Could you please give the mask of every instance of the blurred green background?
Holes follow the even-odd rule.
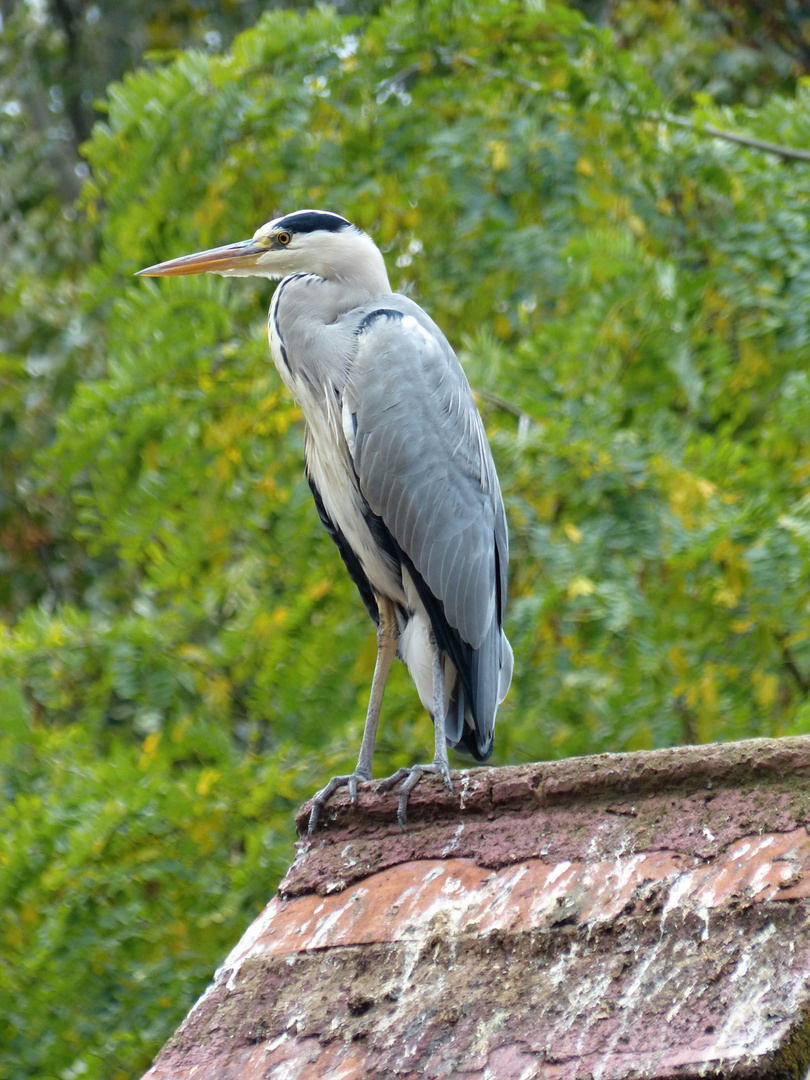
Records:
[[[515,681],[499,715],[494,763],[807,731],[810,726],[810,163],[709,136],[706,125],[799,149],[810,147],[810,26],[790,3],[630,0],[573,4],[418,0],[282,10],[260,2],[4,1],[0,61],[0,1023],[2,1080],[130,1080],[143,1072],[293,859],[293,812],[331,773],[353,767],[375,659],[373,627],[315,513],[303,475],[302,421],[270,362],[264,324],[272,286],[257,279],[133,280],[133,271],[158,260],[247,236],[272,216],[308,205],[339,211],[370,232],[385,251],[393,283],[425,306],[460,352],[486,421],[504,490],[512,543],[508,629],[516,653]],[[389,685],[375,765],[377,776],[431,755],[432,729],[400,664]]]

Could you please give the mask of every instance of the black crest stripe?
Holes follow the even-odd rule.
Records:
[[[294,233],[308,233],[319,231],[339,232],[352,226],[350,222],[336,214],[322,211],[300,211],[292,213],[277,221],[276,228]]]

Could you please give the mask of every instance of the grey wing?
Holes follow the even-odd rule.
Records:
[[[393,304],[362,311],[357,350],[343,394],[343,407],[351,419],[352,454],[362,493],[374,514],[378,514],[441,611],[447,627],[436,627],[430,604],[426,604],[438,636],[455,640],[438,642],[451,657],[465,686],[479,735],[478,748],[490,747],[496,707],[504,695],[512,656],[502,630],[506,593],[508,543],[503,503],[489,446],[468,382],[453,351],[439,329],[415,304],[403,297],[392,297]]]

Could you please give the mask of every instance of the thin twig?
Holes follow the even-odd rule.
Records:
[[[460,62],[468,66],[481,70],[490,75],[513,82],[535,92],[541,92],[545,89],[541,84],[527,78],[480,62],[473,58],[463,54],[453,54],[444,49],[439,49],[438,51],[443,60],[450,65],[454,62]],[[562,91],[554,91],[555,95],[567,97]]]
[[[423,70],[423,65],[421,61],[412,64],[379,83],[376,89],[376,93],[378,98],[382,95],[387,97],[394,92],[404,83],[414,75],[417,74]]]
[[[475,387],[474,392],[475,394],[491,405],[500,410],[508,412],[522,421],[527,424],[532,422],[539,423],[536,419],[532,417],[523,410],[521,408],[495,392]]]
[[[539,424],[539,421],[506,399],[494,392],[479,388],[474,390],[474,394],[496,408],[507,412],[516,417],[518,421],[516,441],[519,446],[524,445],[528,437],[530,427],[532,423]]]
[[[694,712],[686,705],[683,694],[678,694],[673,701],[674,709],[679,716],[683,726],[683,739],[684,743],[693,745],[699,743],[699,728],[698,719]]]
[[[721,139],[775,155],[785,159],[810,162],[810,152],[803,150],[782,145],[718,128],[713,125],[690,120],[670,113],[648,112],[650,113],[637,113],[643,118],[689,129],[698,134],[702,134]]]
[[[719,128],[713,125],[691,120],[671,113],[654,111],[645,112],[631,108],[627,112],[643,119],[688,129],[698,134],[720,139],[774,155],[787,160],[810,162],[810,151],[794,148]],[[533,80],[482,63],[471,57],[461,54],[451,56],[442,50],[442,57],[447,63],[453,60],[483,71],[495,77],[511,81],[535,92],[543,92],[545,88]],[[561,91],[553,91],[551,95],[560,100],[568,100],[568,95]]]
[[[804,676],[798,667],[787,643],[788,637],[786,633],[780,631],[773,634],[779,645],[782,656],[783,664],[785,668],[793,677],[800,691],[803,698],[807,698],[810,691],[810,680]]]

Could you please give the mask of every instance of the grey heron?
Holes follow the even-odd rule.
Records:
[[[145,277],[211,273],[227,276],[256,275],[278,280],[268,318],[270,350],[281,377],[304,413],[306,472],[320,519],[332,538],[377,629],[377,657],[358,762],[353,773],[335,777],[315,795],[309,822],[310,836],[328,799],[343,785],[356,804],[358,785],[372,780],[372,760],[384,687],[395,655],[404,660],[436,729],[434,761],[400,770],[383,783],[389,789],[400,781],[398,819],[404,829],[409,793],[424,772],[438,774],[452,793],[447,744],[485,762],[492,752],[496,711],[510,684],[514,657],[503,628],[507,583],[508,541],[504,505],[489,444],[468,381],[455,354],[437,325],[408,297],[392,292],[381,252],[369,236],[336,213],[301,209],[263,224],[250,239],[162,262],[138,272]]]

